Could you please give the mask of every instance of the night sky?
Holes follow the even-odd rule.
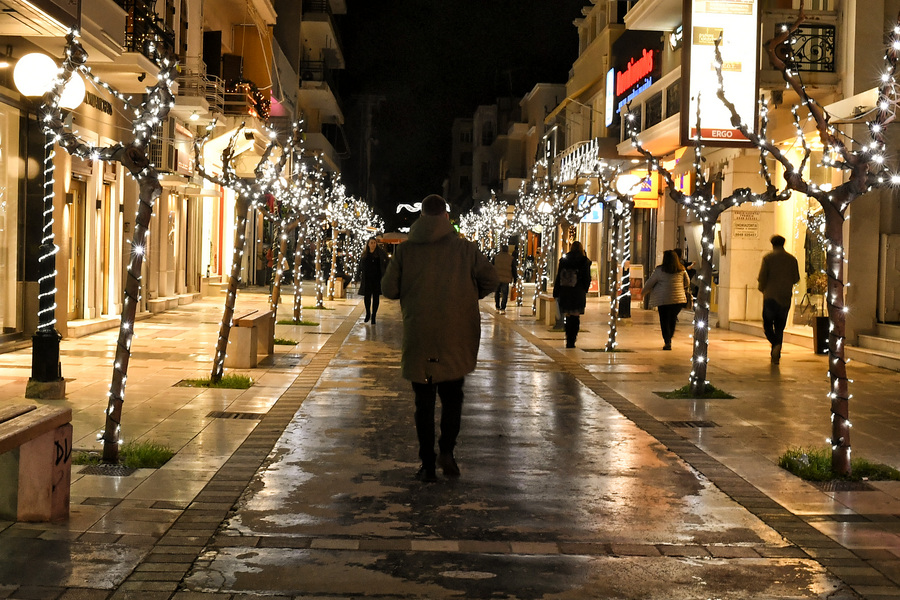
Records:
[[[498,96],[523,96],[538,83],[565,83],[578,49],[577,31],[573,23],[589,0],[347,0],[348,12],[339,22],[347,67],[341,75],[339,94],[344,106],[350,156],[344,161],[343,180],[352,195],[365,196],[362,158],[365,136],[361,121],[367,94],[382,97],[373,119],[375,145],[371,176],[376,189],[376,210],[394,226],[394,207],[399,203],[414,203],[431,193],[442,193],[442,182],[448,173],[451,123],[455,117],[471,117],[479,104],[493,104]]]

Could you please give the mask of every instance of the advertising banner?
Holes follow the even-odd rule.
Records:
[[[748,140],[731,122],[731,114],[716,95],[718,83],[715,67],[715,43],[719,40],[723,64],[723,78],[726,97],[733,103],[744,122],[752,131],[756,131],[759,42],[759,25],[758,0],[684,0],[686,35],[682,71],[684,86],[688,96],[683,103],[681,129],[682,145],[693,144],[698,135],[697,126],[698,101],[700,105],[700,124],[699,139],[703,144],[733,146],[750,145]]]

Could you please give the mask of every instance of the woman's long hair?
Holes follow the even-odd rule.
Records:
[[[575,256],[585,256],[582,244],[578,241],[573,241],[567,254]]]
[[[376,243],[376,253],[378,249],[378,243],[376,237],[370,237],[366,242],[361,258],[363,259],[367,258],[370,253],[369,242],[374,240]]]
[[[663,255],[663,259],[661,267],[664,272],[672,274],[682,271],[686,271],[676,252],[673,250],[666,250]]]

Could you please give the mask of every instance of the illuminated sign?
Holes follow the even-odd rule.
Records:
[[[627,91],[642,81],[645,77],[649,77],[653,70],[654,65],[653,54],[652,50],[644,49],[640,58],[636,62],[633,57],[629,62],[624,70],[617,73],[615,83],[617,96],[622,96]]]
[[[581,223],[603,223],[603,217],[604,205],[597,201],[596,195],[592,195],[580,194],[578,197],[578,205],[582,208],[588,204],[594,203],[590,211],[581,219]]]
[[[615,95],[614,91],[615,75],[615,69],[610,68],[607,73],[605,91],[606,91],[605,114],[606,121],[605,124],[608,127],[612,125],[615,119],[616,110],[615,109]]]
[[[755,132],[757,109],[757,67],[759,27],[758,0],[709,0],[697,1],[685,0],[685,28],[688,32],[682,64],[683,78],[687,84],[686,110],[682,111],[681,143],[687,145],[699,136],[701,142],[716,145],[740,146],[750,143],[731,122],[731,113],[716,96],[718,81],[715,66],[715,44],[719,39],[723,63],[723,81],[726,95],[746,124]],[[700,105],[700,130],[697,129],[698,101]]]
[[[637,31],[626,30],[613,44],[614,62],[611,71],[607,75],[606,87],[608,105],[610,94],[614,95],[613,104],[616,110],[607,112],[607,120],[614,123],[618,116],[627,104],[657,81],[661,75],[661,62],[660,58],[663,45],[659,32]]]

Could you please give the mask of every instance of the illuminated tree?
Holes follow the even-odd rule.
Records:
[[[738,188],[727,197],[719,199],[714,194],[714,180],[707,177],[702,166],[702,144],[699,139],[700,125],[700,99],[698,98],[696,119],[698,136],[695,140],[693,169],[696,183],[692,194],[686,194],[678,188],[670,171],[663,167],[659,159],[643,147],[633,124],[635,116],[631,113],[626,114],[626,124],[634,146],[647,159],[649,171],[658,170],[666,181],[669,195],[677,204],[694,216],[701,225],[701,262],[697,277],[699,282],[693,322],[693,338],[692,367],[689,380],[690,392],[695,396],[704,396],[708,385],[707,376],[709,358],[709,321],[712,278],[715,228],[721,214],[732,207],[748,202],[760,205],[764,203],[783,200],[789,197],[788,192],[778,192],[772,183],[764,151],[760,153],[761,173],[766,183],[766,191],[760,194],[753,193],[750,188]],[[761,133],[765,135],[767,120],[764,113],[760,124]]]
[[[788,188],[814,198],[822,207],[825,219],[827,289],[826,298],[830,325],[828,347],[832,431],[829,441],[832,446],[832,471],[839,475],[849,475],[851,471],[850,460],[849,381],[847,374],[845,354],[846,307],[844,293],[844,264],[845,258],[843,228],[851,202],[872,189],[900,185],[900,174],[890,172],[886,164],[887,147],[885,141],[887,126],[894,121],[897,102],[896,72],[900,42],[900,18],[890,34],[884,59],[884,67],[878,86],[878,100],[874,109],[857,122],[866,125],[869,139],[860,143],[830,123],[830,115],[809,93],[798,71],[789,63],[792,52],[791,37],[805,18],[802,1],[798,18],[792,26],[786,26],[764,44],[770,61],[799,100],[792,110],[797,142],[802,147],[802,157],[797,164],[764,134],[757,135],[744,125],[733,104],[728,101],[722,88],[717,94],[730,110],[732,122],[765,154],[771,155],[782,167]],[[835,187],[818,185],[807,178],[806,168],[811,152],[804,123],[812,123],[823,148],[823,164],[843,172],[847,180]],[[721,55],[717,52],[717,69],[721,88]]]
[[[124,298],[105,425],[99,439],[103,445],[103,462],[117,463],[121,434],[121,420],[136,310],[139,302],[141,270],[145,254],[153,205],[162,192],[157,169],[148,158],[147,147],[154,135],[154,130],[163,120],[174,103],[171,87],[175,77],[176,60],[153,43],[148,48],[159,69],[158,82],[149,89],[142,104],[134,104],[131,99],[113,89],[91,73],[86,64],[88,55],[78,40],[78,33],[73,31],[68,34],[62,68],[51,91],[44,96],[39,116],[45,133],[70,154],[85,159],[120,163],[136,181],[139,187],[138,205],[131,245],[131,255],[124,287]],[[108,147],[97,147],[83,140],[66,126],[65,117],[59,103],[63,87],[76,71],[81,71],[95,83],[105,88],[134,116],[131,141]]]
[[[232,264],[211,374],[210,382],[219,382],[222,378],[238,288],[241,278],[241,260],[244,253],[246,223],[250,209],[258,209],[265,215],[269,214],[266,197],[276,190],[276,184],[290,154],[289,149],[280,144],[274,131],[269,132],[270,140],[255,169],[253,179],[246,179],[239,176],[234,165],[236,157],[235,141],[244,128],[244,123],[236,129],[222,153],[222,175],[216,175],[207,170],[202,159],[202,148],[208,140],[215,126],[213,121],[207,128],[205,135],[195,140],[194,148],[198,173],[205,179],[223,187],[231,189],[236,193]],[[281,150],[279,159],[273,163],[270,159],[277,147]],[[299,134],[299,126],[295,126],[293,136],[294,140]]]

